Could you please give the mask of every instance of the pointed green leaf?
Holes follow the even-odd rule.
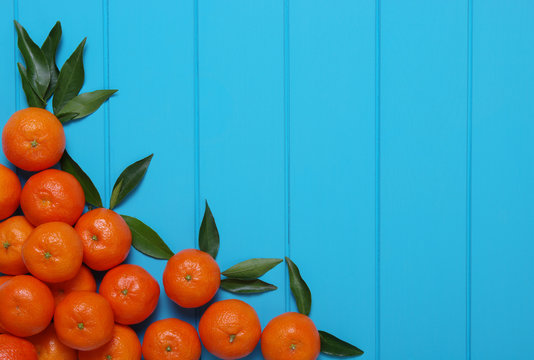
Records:
[[[81,94],[75,97],[66,103],[57,115],[59,119],[65,114],[77,114],[74,118],[68,119],[70,120],[75,119],[79,119],[89,115],[96,111],[107,99],[114,94],[118,90],[98,90],[93,92],[85,93]],[[63,120],[62,122],[64,123],[68,120]]]
[[[132,244],[136,249],[144,254],[157,259],[170,259],[174,254],[156,232],[148,226],[136,218],[124,215],[121,215],[128,225],[132,233]]]
[[[57,81],[59,74],[59,70],[56,64],[56,54],[57,50],[62,34],[62,29],[59,20],[52,29],[49,34],[42,46],[41,49],[43,52],[47,61],[49,69],[50,79],[49,85],[43,99],[47,100],[51,97],[56,87]]]
[[[75,97],[77,96],[83,85],[84,81],[84,75],[83,54],[86,38],[85,38],[64,64],[60,72],[58,77],[53,99],[53,106],[54,114],[58,114],[65,104]]]
[[[14,21],[18,37],[18,46],[25,61],[27,70],[26,72],[29,83],[34,89],[37,95],[38,95],[43,99],[50,82],[50,78],[49,67],[45,55],[39,46],[33,42],[33,41],[29,36],[26,30],[16,21]]]
[[[114,208],[121,203],[124,199],[141,181],[145,175],[146,172],[153,156],[153,153],[147,157],[134,163],[126,168],[120,175],[117,180],[112,191],[110,202],[110,209]]]
[[[60,161],[62,170],[67,172],[74,176],[78,181],[82,187],[84,191],[86,202],[95,207],[102,207],[102,201],[99,193],[95,186],[89,177],[81,168],[71,157],[65,149],[63,156]]]
[[[38,95],[37,95],[35,91],[31,85],[27,76],[27,70],[21,63],[17,63],[18,67],[21,77],[21,83],[27,100],[28,106],[33,107],[46,108],[46,102]]]
[[[364,352],[358,348],[324,331],[319,331],[321,343],[321,352],[325,354],[333,356],[346,357],[350,357],[359,356],[364,354]]]
[[[311,310],[311,305],[312,301],[311,292],[309,288],[306,283],[301,276],[298,267],[286,256],[286,260],[289,272],[290,283],[290,287],[297,304],[298,311],[305,315],[309,315]]]
[[[224,276],[235,279],[250,280],[258,278],[262,276],[267,272],[283,261],[282,259],[260,258],[256,258],[248,260],[239,263],[231,267],[222,273]]]
[[[57,117],[60,122],[65,123],[77,117],[78,115],[78,113],[61,113],[63,114],[58,114]]]
[[[227,279],[222,279],[220,287],[224,290],[234,293],[241,294],[250,294],[267,292],[276,290],[278,288],[276,286],[257,279],[253,280]]]
[[[213,215],[207,201],[204,215],[199,231],[199,246],[200,250],[205,252],[211,255],[215,259],[218,253],[219,249],[220,240],[218,231]]]

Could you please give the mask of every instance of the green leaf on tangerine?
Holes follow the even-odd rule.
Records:
[[[57,115],[59,119],[63,118],[66,119],[65,114],[76,114],[76,116],[62,121],[63,123],[75,119],[79,119],[89,115],[96,111],[106,100],[114,94],[118,90],[99,90],[91,92],[85,93],[76,96],[66,103]]]
[[[218,230],[212,213],[207,201],[206,202],[205,211],[204,215],[199,231],[199,249],[211,255],[215,259],[218,253],[219,249],[220,242]]]
[[[18,35],[18,46],[26,64],[27,72],[27,78],[29,83],[39,97],[43,99],[49,85],[50,81],[49,65],[43,52],[39,46],[32,40],[25,29],[16,21],[14,21],[16,30]]]
[[[86,40],[84,38],[77,48],[67,60],[62,67],[58,77],[53,99],[53,106],[54,114],[59,114],[65,104],[75,97],[77,96],[83,85],[85,73],[84,74],[83,53]]]
[[[103,206],[100,194],[99,193],[94,184],[89,177],[65,150],[60,162],[62,170],[67,172],[74,176],[78,181],[82,187],[84,191],[86,202],[93,206],[98,208]]]
[[[153,153],[147,157],[136,162],[127,167],[120,175],[116,181],[112,191],[110,202],[110,209],[114,208],[121,203],[124,199],[141,181],[145,175],[153,156]]]
[[[132,235],[132,245],[139,251],[144,254],[157,259],[170,259],[174,254],[156,232],[141,221],[133,217],[121,215],[130,228]]]
[[[336,337],[324,331],[319,331],[321,343],[321,352],[328,355],[342,357],[350,357],[359,356],[364,354],[364,352],[355,346]]]
[[[291,290],[296,301],[297,307],[299,312],[305,315],[309,315],[311,310],[311,305],[312,301],[311,292],[309,288],[306,283],[301,276],[298,267],[287,257],[285,257],[289,271],[290,285]]]
[[[54,92],[57,82],[59,74],[59,70],[56,64],[56,54],[57,50],[62,34],[61,22],[60,24],[59,20],[51,30],[48,36],[43,44],[41,48],[44,54],[48,64],[50,77],[50,81],[46,92],[43,99],[47,100],[51,97]]]
[[[21,63],[17,63],[18,67],[21,78],[21,82],[23,89],[24,93],[25,93],[28,106],[32,107],[45,108],[47,103],[36,93],[31,84],[27,76],[27,70]]]
[[[244,261],[237,264],[224,271],[222,274],[227,277],[235,279],[251,280],[258,278],[262,276],[277,265],[281,263],[284,260],[273,258],[256,258]]]
[[[240,294],[251,294],[267,292],[276,290],[278,288],[276,286],[265,282],[258,279],[252,280],[228,279],[222,279],[220,288],[229,292]]]

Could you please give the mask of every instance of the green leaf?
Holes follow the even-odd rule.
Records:
[[[311,310],[311,305],[312,301],[311,292],[305,281],[301,278],[300,272],[297,266],[286,256],[286,260],[289,272],[290,283],[290,287],[297,304],[298,311],[305,315],[309,315]]]
[[[110,203],[110,209],[114,208],[122,202],[127,195],[138,185],[145,175],[146,172],[153,156],[153,153],[147,157],[134,163],[126,168],[120,175],[117,180],[112,191]]]
[[[63,114],[58,114],[57,117],[60,122],[65,123],[77,117],[78,115],[78,113],[61,113]]]
[[[54,114],[58,114],[65,104],[75,97],[77,96],[83,85],[84,79],[83,52],[86,40],[86,37],[67,60],[62,67],[58,77],[53,99],[53,106]]]
[[[255,279],[260,277],[270,270],[283,261],[282,259],[260,258],[256,258],[248,260],[239,263],[231,267],[222,273],[224,276],[235,279],[250,280]]]
[[[139,251],[151,257],[158,259],[170,259],[174,254],[156,232],[148,226],[136,218],[124,215],[121,215],[128,225],[132,233],[132,245]]]
[[[103,206],[100,194],[93,183],[89,177],[81,168],[71,157],[65,149],[62,157],[60,161],[62,170],[67,172],[74,176],[78,181],[82,187],[84,191],[86,202],[98,208]]]
[[[348,357],[359,356],[364,354],[364,352],[358,348],[324,331],[319,331],[321,343],[321,352],[328,355],[335,356],[344,357]]]
[[[267,292],[276,290],[278,288],[276,286],[257,279],[253,280],[227,279],[223,279],[220,286],[222,289],[232,293],[243,294],[250,294]]]
[[[218,230],[212,213],[210,209],[207,200],[206,205],[204,216],[199,230],[199,246],[200,250],[205,252],[211,255],[215,259],[218,253],[219,249],[220,242]]]
[[[16,21],[14,21],[18,37],[18,46],[26,64],[28,81],[31,85],[39,97],[43,98],[46,92],[50,82],[49,66],[42,50],[29,36],[26,30]]]
[[[61,22],[60,24],[59,20],[52,29],[49,34],[42,46],[41,49],[46,59],[48,64],[50,77],[50,81],[46,92],[43,99],[47,100],[51,97],[54,92],[57,82],[59,74],[58,68],[56,64],[56,54],[57,50],[62,34]]]
[[[63,123],[73,119],[79,119],[89,115],[96,111],[108,98],[114,94],[118,90],[99,90],[95,91],[81,94],[75,97],[66,103],[57,115],[59,118],[64,117],[64,119],[69,118],[63,115],[70,114],[76,114],[76,116],[71,118],[67,120],[62,120]]]
[[[31,85],[27,76],[27,70],[21,63],[17,63],[18,67],[21,77],[21,81],[24,93],[25,93],[28,105],[28,106],[33,107],[46,108],[46,103],[35,91]]]

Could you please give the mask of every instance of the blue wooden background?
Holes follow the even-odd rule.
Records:
[[[140,218],[159,231],[174,251],[194,246],[205,199],[209,200],[223,239],[218,261],[223,269],[246,258],[291,256],[300,267],[314,294],[312,316],[318,326],[365,349],[364,359],[474,359],[531,359],[534,334],[534,149],[534,2],[527,0],[151,0],[104,0],[80,2],[69,0],[1,0],[0,11],[0,124],[17,109],[26,106],[15,65],[17,54],[12,19],[18,19],[40,43],[56,20],[62,20],[64,36],[58,60],[61,64],[84,36],[89,37],[86,52],[86,91],[109,87],[121,90],[104,108],[85,120],[67,125],[68,149],[90,175],[106,198],[118,174],[128,164],[154,151],[154,160],[143,184],[119,211]],[[279,266],[266,279],[280,286],[277,292],[245,298],[258,310],[263,325],[280,312],[295,310],[284,267]],[[174,316],[196,323],[200,312],[181,310],[163,296],[153,319]],[[128,261],[142,263],[159,279],[165,264],[133,252]],[[141,335],[146,324],[135,327]],[[250,359],[261,359],[259,350]]]

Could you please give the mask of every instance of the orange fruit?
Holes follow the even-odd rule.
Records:
[[[266,360],[284,360],[288,359],[295,360],[315,360],[319,355],[321,346],[319,334],[312,320],[308,317],[302,314],[293,312],[289,312],[278,316],[271,320],[265,328],[262,334],[261,341],[261,347],[263,355]]]
[[[86,266],[82,265],[79,270],[77,275],[73,279],[58,283],[49,283],[48,285],[53,294],[56,306],[65,298],[65,296],[74,291],[87,291],[96,292],[96,282],[94,277],[92,273]]]
[[[82,263],[83,253],[83,249],[81,241],[76,231],[68,224],[61,222],[50,222],[37,226],[27,239],[22,247],[22,256],[25,264],[29,271],[36,277],[43,281],[53,283],[66,281],[72,279],[77,275]]]
[[[32,276],[26,275],[20,275],[12,278],[0,286],[0,323],[1,327],[11,334],[22,337],[32,336],[44,330],[51,322],[54,312],[54,300],[51,292],[45,284]]]
[[[209,302],[214,296],[219,288],[221,275],[219,266],[216,262],[208,253],[194,249],[187,249],[177,253],[172,257],[168,261],[163,274],[163,284],[167,296],[179,305],[185,308],[190,308],[199,307]]]
[[[83,212],[85,205],[85,196],[81,186],[74,176],[66,172],[54,169],[50,169],[35,174],[29,178],[22,190],[21,197],[21,207],[28,220],[35,226],[48,222],[59,221],[74,225]]]
[[[214,302],[205,312],[201,318],[199,324],[199,332],[202,343],[208,351],[219,358],[226,360],[242,358],[250,354],[259,342],[261,334],[261,325],[256,311],[248,304],[240,300],[232,299]]]
[[[6,282],[14,276],[0,276],[0,286]],[[0,324],[0,333],[4,333],[6,332]]]
[[[202,348],[197,332],[193,326],[181,320],[173,318],[160,320],[153,323],[148,327],[145,333],[142,346],[142,353],[145,360],[196,360],[200,359]]]
[[[19,205],[20,201],[21,189],[21,185],[17,176],[12,170],[1,164],[0,165],[0,220],[5,219],[10,216],[15,212]]]
[[[95,350],[89,351],[79,351],[79,360],[104,360],[108,359],[127,360],[141,360],[141,344],[135,332],[130,327],[117,324],[114,326],[112,340],[103,346]]]
[[[0,272],[12,275],[21,275],[27,273],[28,271],[23,261],[21,253],[22,246],[25,241],[33,230],[33,226],[22,216],[14,216],[0,223],[0,244],[3,246],[0,249]]]
[[[38,171],[46,169],[57,163],[61,158],[65,148],[66,143],[66,139],[63,127],[55,115],[45,109],[29,107],[16,112],[12,115],[4,127],[2,134],[2,142],[4,153],[8,160],[21,169],[28,171]]]
[[[159,283],[145,270],[140,266],[129,264],[123,264],[108,271],[102,281],[98,292],[108,300],[113,310],[116,322],[127,325],[140,323],[149,317],[155,309],[157,305],[160,293]]]
[[[12,278],[13,278],[13,276],[5,275],[4,276],[0,276],[0,286]]]
[[[60,342],[55,331],[54,325],[50,324],[47,329],[40,333],[26,339],[31,342],[35,348],[39,360],[55,360],[59,359],[64,360],[78,360],[76,350],[70,348]]]
[[[0,360],[38,360],[37,354],[35,349],[33,345],[29,341],[11,335],[5,334],[0,334]]]
[[[118,265],[124,261],[128,255],[131,247],[132,239],[130,228],[121,216],[114,211],[102,208],[98,208],[84,214],[78,221],[75,228],[82,239],[84,250],[84,263],[91,268],[98,271],[107,270]]]
[[[61,342],[74,349],[85,351],[94,350],[104,345],[112,339],[114,323],[113,313],[110,305],[105,298],[98,294],[93,292],[83,291],[74,291],[69,294],[57,305],[54,317],[54,323],[56,332]]]

